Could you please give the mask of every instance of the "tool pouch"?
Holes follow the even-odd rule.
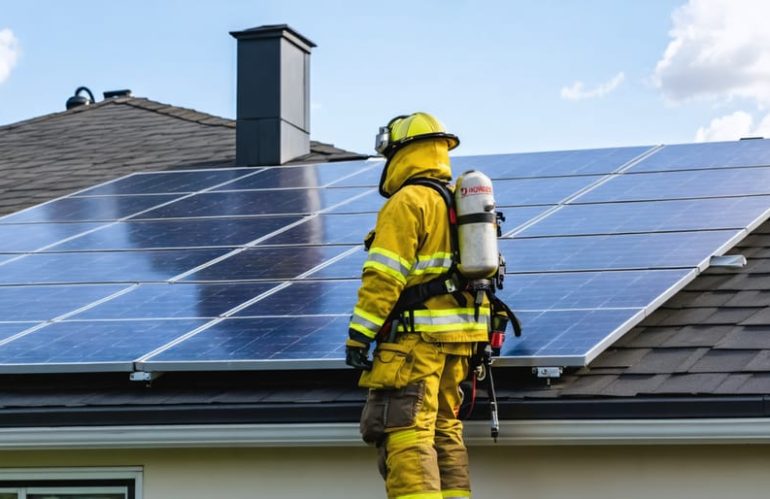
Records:
[[[413,350],[420,337],[416,335],[405,335],[396,343],[387,342],[379,343],[374,353],[372,370],[363,372],[359,381],[359,386],[372,389],[398,389],[406,386],[410,379],[414,364]]]
[[[406,428],[414,425],[416,416],[422,404],[424,396],[424,380],[395,390],[385,390],[375,389],[369,391],[367,401],[361,416],[360,427],[362,438],[366,443],[380,445],[389,429]]]

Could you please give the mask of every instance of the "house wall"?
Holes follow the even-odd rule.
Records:
[[[524,497],[534,499],[672,498],[687,499],[728,498],[732,499],[765,497],[770,487],[770,445],[739,445],[705,446],[632,446],[498,447],[487,446],[470,448],[475,498],[493,498]],[[305,498],[324,499],[384,497],[381,480],[375,469],[375,456],[371,448],[354,448],[210,449],[87,451],[24,451],[0,453],[0,468],[102,466],[143,466],[144,499],[202,499]]]

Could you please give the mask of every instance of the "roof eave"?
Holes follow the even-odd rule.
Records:
[[[365,446],[360,439],[358,423],[321,423],[314,424],[159,425],[137,426],[42,427],[0,429],[0,450],[110,449],[201,448],[224,447],[358,447]],[[770,443],[770,418],[712,418],[704,419],[552,420],[505,421],[501,423],[500,436],[496,444],[489,436],[489,424],[481,421],[468,422],[465,426],[465,441],[472,446],[490,446],[634,445],[667,444],[676,445]]]

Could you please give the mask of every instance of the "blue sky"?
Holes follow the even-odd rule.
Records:
[[[394,115],[420,110],[432,112],[463,140],[458,155],[735,139],[745,135],[770,135],[770,35],[764,20],[770,18],[770,3],[759,0],[705,0],[459,1],[366,2],[346,1],[171,1],[79,2],[3,0],[0,12],[0,125],[62,110],[66,100],[80,84],[90,87],[99,98],[104,90],[130,88],[134,95],[227,117],[235,115],[235,41],[227,32],[266,24],[287,23],[318,44],[311,57],[311,137],[353,150],[370,153],[376,128]]]

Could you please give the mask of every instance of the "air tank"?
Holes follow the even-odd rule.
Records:
[[[457,180],[455,192],[455,202],[458,225],[458,241],[460,256],[459,272],[467,278],[476,279],[492,277],[496,273],[499,263],[499,256],[497,238],[497,226],[495,204],[491,179],[482,172],[474,170],[465,171]]]

